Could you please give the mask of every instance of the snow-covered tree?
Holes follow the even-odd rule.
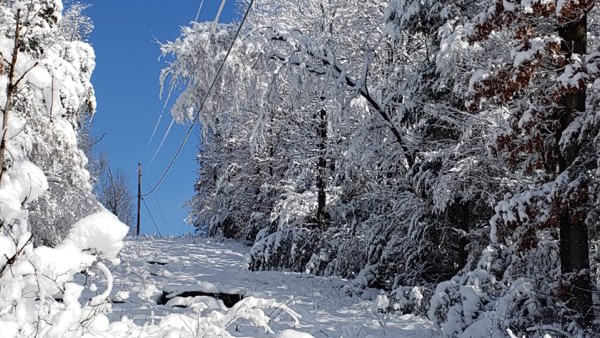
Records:
[[[105,208],[119,218],[120,221],[132,227],[135,225],[135,217],[134,198],[130,188],[131,186],[131,179],[122,170],[118,170],[113,174],[112,170],[108,166],[105,172],[101,178],[98,189],[98,198],[100,202]]]
[[[68,41],[87,41],[87,39],[94,29],[94,25],[92,19],[84,13],[92,6],[89,4],[76,1],[66,1],[66,8],[63,14],[59,27],[60,34]]]
[[[506,336],[507,330],[536,337],[552,332],[591,333],[593,279],[598,267],[589,264],[587,229],[597,229],[596,68],[597,54],[585,51],[597,49],[597,25],[595,8],[592,1],[400,0],[384,1],[256,1],[248,18],[211,94],[206,95],[232,40],[236,25],[195,24],[184,30],[180,39],[163,47],[163,51],[176,57],[162,78],[185,88],[172,111],[177,121],[189,120],[197,113],[204,129],[199,158],[200,170],[190,220],[201,231],[255,242],[249,263],[252,269],[288,269],[355,278],[348,290],[369,286],[392,290],[402,303],[416,287],[426,298],[412,309],[423,312],[430,303],[429,315],[448,337]],[[559,317],[570,318],[563,326]],[[592,244],[599,237],[592,231]]]
[[[90,176],[86,169],[87,161],[85,154],[78,146],[78,131],[95,112],[96,106],[94,91],[90,81],[95,65],[95,53],[89,44],[67,37],[63,34],[60,13],[62,5],[47,5],[49,9],[44,9],[36,1],[20,10],[19,47],[28,53],[23,59],[25,69],[21,70],[18,76],[25,76],[13,94],[14,100],[13,114],[24,119],[25,123],[23,132],[33,136],[36,141],[29,154],[31,160],[44,171],[49,178],[49,193],[45,194],[32,204],[29,220],[34,234],[35,244],[56,244],[66,235],[69,226],[81,218],[101,208],[93,196]],[[2,53],[5,60],[9,60],[10,53],[7,51]],[[4,23],[9,27],[10,21]]]
[[[82,336],[85,322],[98,317],[93,313],[106,303],[108,292],[92,299],[86,309],[78,301],[84,287],[73,283],[74,275],[86,269],[98,269],[110,280],[110,273],[101,260],[114,258],[120,249],[127,229],[111,213],[101,212],[82,220],[78,218],[71,223],[63,224],[60,236],[67,238],[53,248],[42,246],[34,247],[34,241],[52,238],[57,227],[51,222],[70,208],[82,206],[77,204],[56,204],[56,191],[49,199],[50,185],[57,184],[63,197],[77,195],[74,185],[86,190],[89,179],[85,166],[85,156],[77,148],[76,119],[82,111],[93,111],[94,103],[89,77],[93,67],[93,52],[90,46],[76,43],[62,44],[57,32],[62,12],[62,2],[53,0],[20,0],[0,2],[0,107],[2,118],[2,132],[0,146],[0,330],[2,336],[12,338],[31,337]],[[47,211],[44,220],[39,216]],[[89,203],[95,204],[93,197]]]
[[[586,36],[598,34],[587,30],[588,14],[592,21],[596,14],[591,1],[550,1],[518,2],[482,1],[475,12],[467,16],[452,19],[440,30],[442,51],[441,58],[457,93],[463,93],[466,109],[475,114],[496,116],[496,123],[486,143],[493,156],[503,160],[508,170],[500,187],[505,196],[495,205],[495,215],[491,220],[490,244],[475,269],[448,282],[439,285],[429,315],[441,324],[448,336],[469,335],[473,337],[488,337],[491,331],[500,336],[510,328],[516,335],[525,334],[536,337],[563,331],[578,337],[594,331],[590,326],[594,317],[592,297],[593,284],[590,276],[588,227],[597,224],[588,215],[595,214],[597,152],[593,141],[597,138],[597,126],[594,83],[596,79],[595,53],[587,53]]]

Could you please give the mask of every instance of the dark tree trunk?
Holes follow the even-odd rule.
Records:
[[[317,214],[316,216],[320,226],[323,227],[326,219],[325,209],[326,205],[326,172],[327,166],[326,153],[327,131],[327,113],[325,109],[321,109],[319,116],[319,123],[317,132],[319,140],[318,147],[318,156],[317,171],[316,186],[318,191],[317,202]]]
[[[560,224],[560,249],[561,271],[566,280],[566,288],[565,299],[567,306],[581,316],[580,323],[584,325],[590,325],[594,317],[590,274],[588,230],[584,218],[577,215],[571,206],[564,206]],[[583,16],[579,21],[572,22],[564,26],[559,30],[559,34],[563,41],[561,49],[569,59],[573,53],[583,55],[587,53],[587,17]],[[560,111],[559,124],[560,125],[557,136],[557,141],[565,129],[574,119],[578,111],[586,111],[586,91],[584,87],[577,91],[564,96],[564,108]],[[559,173],[565,172],[579,154],[577,147],[573,147],[559,155]]]
[[[275,153],[275,146],[273,138],[274,134],[273,126],[274,122],[274,118],[275,112],[272,110],[270,114],[270,122],[268,126],[267,134],[269,139],[268,162],[269,177],[273,178],[274,172],[274,167],[273,169],[274,164],[273,157]]]

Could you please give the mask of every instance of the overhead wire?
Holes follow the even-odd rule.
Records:
[[[160,143],[158,148],[154,154],[151,160],[151,164],[155,159],[164,145],[170,133],[175,122],[175,121],[176,120],[172,119],[165,134],[162,139]]]
[[[153,223],[159,235],[162,236],[162,234],[156,222],[155,221],[153,216],[144,198],[142,198],[142,201]]]
[[[199,118],[200,113],[202,110],[217,82],[232,51],[236,41],[247,18],[250,12],[254,2],[254,0],[250,0],[249,4],[239,25],[225,56],[225,57],[218,70],[215,77],[212,82],[210,87],[202,101],[200,107],[196,113],[188,130],[183,140],[176,151],[174,156],[158,181],[148,193],[142,194],[142,197],[152,194],[161,184],[167,176],[189,138]]]
[[[219,24],[217,23],[219,22],[227,0],[222,0],[221,3],[220,7],[219,7],[218,11],[214,20],[215,24]]]
[[[153,199],[157,205],[160,213],[162,217],[162,219],[165,223],[165,224],[169,225],[170,223],[167,218],[161,205],[158,200],[155,196],[156,195],[152,195]]]
[[[198,22],[199,16],[200,18],[201,11],[202,11],[205,0],[202,0],[199,7],[195,18],[195,22]]]
[[[147,144],[146,149],[146,151],[152,142],[155,136],[161,121],[163,117],[163,114],[161,114],[158,119],[155,125],[154,129],[150,138]]]
[[[154,201],[157,206],[161,216],[162,221],[167,225],[170,225],[171,223],[165,213],[159,201],[154,194],[152,197]],[[144,190],[146,186],[145,183],[145,182],[142,182],[142,186]]]

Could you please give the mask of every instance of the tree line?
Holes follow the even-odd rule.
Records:
[[[163,54],[175,57],[162,73],[163,93],[169,95],[182,88],[171,111],[178,121],[191,121],[198,114],[203,130],[198,158],[199,172],[189,220],[200,233],[238,239],[252,244],[250,269],[281,269],[350,278],[346,293],[360,293],[363,287],[387,289],[395,300],[389,305],[396,311],[426,314],[447,337],[564,336],[593,336],[600,274],[598,260],[598,61],[598,9],[593,0],[521,1],[473,0],[339,0],[257,1],[212,91],[208,92],[237,29],[237,24],[195,23],[183,29],[179,39],[162,45]]]

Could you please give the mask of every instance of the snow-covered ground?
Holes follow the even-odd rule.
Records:
[[[156,304],[164,290],[173,291],[194,291],[235,293],[248,297],[273,299],[301,315],[298,325],[283,311],[277,309],[266,312],[271,319],[269,324],[275,333],[265,333],[264,329],[255,328],[242,322],[229,330],[235,336],[270,337],[304,337],[299,331],[318,337],[398,337],[428,338],[438,336],[427,320],[408,315],[403,316],[380,313],[376,308],[377,293],[373,292],[360,298],[342,295],[340,290],[347,282],[336,278],[326,278],[303,274],[280,272],[253,272],[245,269],[245,256],[250,248],[236,243],[224,243],[209,239],[187,238],[129,239],[121,254],[122,263],[113,269],[115,281],[113,293],[113,304],[112,320],[118,320],[124,317],[134,320],[136,324],[157,323],[167,315],[189,313],[191,309]],[[179,305],[190,303],[191,298],[186,299],[178,298],[169,303]]]

